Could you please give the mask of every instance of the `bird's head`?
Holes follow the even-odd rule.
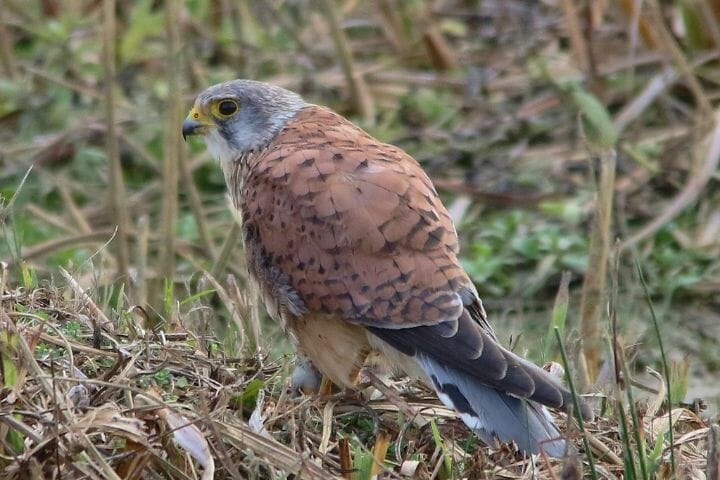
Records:
[[[248,80],[234,80],[213,86],[200,93],[182,126],[183,137],[198,135],[203,137],[212,156],[224,163],[234,161],[246,153],[259,150],[269,144],[285,123],[307,104],[299,95],[285,89],[260,82]]]

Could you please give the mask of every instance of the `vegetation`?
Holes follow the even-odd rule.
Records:
[[[542,478],[718,478],[718,443],[720,303],[720,193],[717,174],[720,157],[720,6],[716,0],[645,1],[317,0],[274,1],[172,0],[0,1],[0,280],[0,478],[263,478],[310,477],[517,478],[521,475]],[[237,225],[226,200],[223,175],[199,142],[181,143],[180,124],[196,93],[217,82],[240,77],[271,81],[345,114],[380,139],[401,146],[424,164],[456,220],[465,268],[473,278],[500,337],[519,352],[572,374],[574,388],[596,404],[597,422],[560,421],[578,451],[563,459],[524,459],[509,445],[494,450],[483,446],[424,388],[404,378],[379,378],[367,370],[359,395],[292,396],[288,390],[292,351],[278,326],[268,320],[246,276]]]

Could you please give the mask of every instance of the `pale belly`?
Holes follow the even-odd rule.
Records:
[[[273,296],[270,290],[260,286],[260,292],[269,315],[281,324],[284,330],[296,346],[299,353],[311,361],[316,368],[338,386],[351,388],[357,384],[361,370],[367,361],[381,371],[397,370],[405,372],[412,377],[427,381],[424,374],[413,358],[401,353],[373,335],[364,328],[332,315],[314,312],[309,312],[299,316],[292,315],[277,298]]]
[[[365,329],[325,314],[317,314],[309,313],[300,318],[287,318],[286,323],[286,328],[296,341],[298,351],[310,359],[314,366],[334,383],[343,387],[352,387],[357,384],[360,372],[371,349]]]

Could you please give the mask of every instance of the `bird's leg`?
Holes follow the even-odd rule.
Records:
[[[360,371],[371,349],[364,329],[328,315],[320,314],[309,314],[301,318],[289,318],[287,325],[297,342],[299,357],[306,359],[306,363],[310,364],[313,370],[317,371],[328,377],[332,382],[341,387],[351,387],[357,385]],[[295,377],[300,379],[300,374]],[[317,387],[313,392],[318,392]]]
[[[319,396],[328,396],[332,394],[333,384],[332,380],[328,376],[323,376],[318,392]]]
[[[356,387],[360,380],[360,366],[354,371],[350,371],[350,378],[348,383],[353,386],[346,386],[343,390],[344,396],[351,398],[357,397],[359,392]],[[317,374],[321,376],[320,386],[317,390],[317,394],[323,397],[332,396],[334,383],[331,378],[326,375],[322,375],[320,371],[313,366],[313,368]],[[367,357],[367,352],[363,350],[360,354],[361,357]],[[311,366],[312,366],[312,362],[306,362]]]

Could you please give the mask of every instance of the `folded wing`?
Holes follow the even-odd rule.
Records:
[[[277,304],[287,306],[286,313],[321,312],[366,328],[371,334],[414,359],[431,380],[440,397],[462,413],[464,421],[483,438],[513,439],[527,451],[537,451],[538,445],[546,441],[556,454],[563,444],[550,440],[559,433],[548,414],[536,403],[566,410],[570,404],[570,393],[545,371],[500,346],[491,328],[472,284],[457,259],[458,243],[453,223],[426,174],[415,160],[396,147],[382,144],[343,118],[321,107],[309,107],[288,124],[263,156],[252,166],[240,202],[243,212],[247,254],[251,271],[280,297]]]

